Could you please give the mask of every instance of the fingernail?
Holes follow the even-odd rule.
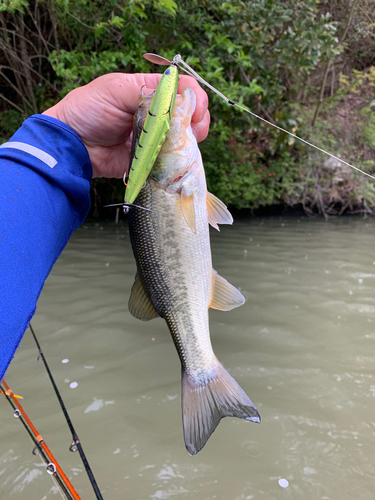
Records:
[[[208,107],[208,103],[209,102],[205,101],[201,109],[200,118],[201,119],[198,121],[202,121],[207,111]]]
[[[194,136],[197,140],[199,133],[195,126],[192,124],[191,123],[191,128]]]

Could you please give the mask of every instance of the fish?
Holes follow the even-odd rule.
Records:
[[[205,174],[201,154],[191,128],[191,118],[194,112],[196,101],[194,92],[187,87],[182,94],[177,96],[169,131],[151,172],[134,203],[151,211],[134,208],[129,212],[129,232],[137,267],[136,275],[129,301],[129,311],[136,318],[145,321],[160,317],[166,321],[181,363],[182,419],[185,445],[189,455],[195,455],[202,449],[222,418],[232,416],[260,424],[260,415],[251,400],[215,356],[210,340],[208,308],[228,311],[243,304],[245,300],[240,291],[217,273],[212,267],[209,226],[219,229],[218,224],[232,224],[233,218],[223,202],[207,191]],[[149,102],[146,97],[141,96],[139,109],[134,118],[133,142],[138,140]]]

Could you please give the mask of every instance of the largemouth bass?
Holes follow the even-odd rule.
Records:
[[[195,106],[195,93],[187,88],[182,95],[177,97],[170,129],[149,177],[134,203],[152,211],[132,208],[129,213],[129,226],[131,241],[137,265],[137,272],[129,303],[129,310],[133,316],[146,321],[160,316],[166,321],[182,364],[182,414],[185,445],[189,454],[194,455],[200,451],[223,417],[232,416],[260,423],[260,416],[252,402],[215,356],[210,342],[208,308],[230,310],[243,304],[245,299],[238,290],[215,272],[212,267],[209,233],[209,224],[218,229],[218,224],[233,223],[232,217],[224,204],[207,190],[202,158],[190,125]],[[150,100],[141,95],[139,110],[135,118],[133,145],[137,142]]]

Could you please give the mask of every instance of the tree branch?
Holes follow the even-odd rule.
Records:
[[[327,77],[331,66],[334,62],[336,57],[336,56],[328,60],[324,73],[322,82],[320,90],[320,95],[318,103],[315,110],[312,122],[312,127],[315,125],[320,109],[324,99],[324,94]],[[351,22],[354,14],[355,9],[361,0],[353,0],[344,30],[339,39],[339,44],[342,44],[346,36]]]

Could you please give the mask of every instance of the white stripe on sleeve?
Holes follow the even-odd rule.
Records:
[[[0,145],[0,149],[3,148],[10,148],[20,150],[25,152],[37,158],[43,162],[51,168],[52,168],[57,164],[57,160],[47,153],[35,147],[25,143],[12,141],[13,142],[8,142]]]

